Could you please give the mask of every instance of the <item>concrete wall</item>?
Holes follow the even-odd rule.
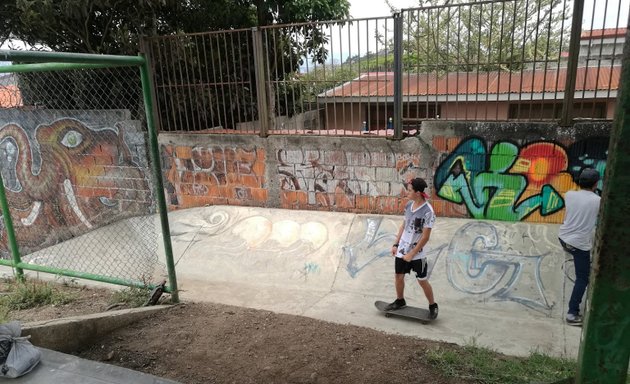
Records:
[[[404,205],[403,180],[416,175],[427,179],[433,204],[439,216],[485,219],[555,223],[561,222],[564,210],[564,192],[576,188],[574,179],[585,166],[596,167],[603,175],[605,171],[610,124],[581,123],[569,129],[547,124],[430,122],[424,124],[420,135],[399,141],[370,137],[271,136],[265,139],[256,136],[218,135],[161,134],[159,138],[164,168],[165,184],[170,209],[175,209],[218,204],[243,205],[295,209],[310,209],[343,212],[398,214]]]

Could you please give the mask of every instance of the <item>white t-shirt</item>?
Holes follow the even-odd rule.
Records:
[[[404,227],[397,251],[396,257],[401,258],[414,248],[420,239],[425,228],[432,228],[435,221],[435,215],[432,206],[427,202],[412,211],[413,201],[411,201],[406,204],[404,215],[405,215]],[[411,259],[414,260],[420,259],[426,257],[423,248]]]
[[[598,215],[601,197],[589,190],[580,190],[578,191],[570,191],[566,193],[564,198],[566,209],[564,221],[559,230],[559,238],[568,244],[578,249],[585,251],[591,250],[593,245],[593,237]]]

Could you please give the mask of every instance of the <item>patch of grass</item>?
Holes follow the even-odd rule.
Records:
[[[36,281],[27,281],[23,282],[15,281],[5,282],[5,290],[4,294],[0,299],[0,316],[6,311],[7,315],[10,310],[22,310],[47,305],[60,305],[69,303],[75,300],[76,296],[58,289],[51,284],[46,282]]]
[[[549,383],[574,376],[577,364],[572,360],[552,357],[538,352],[532,352],[528,358],[513,357],[500,354],[487,348],[477,346],[476,343],[463,347],[438,347],[425,351],[425,358],[445,375],[451,377],[457,377],[471,379],[479,383],[489,384],[493,383],[510,384]]]
[[[123,303],[131,307],[139,307],[144,306],[148,299],[151,289],[147,288],[133,287],[128,287],[121,290],[114,292],[110,300],[110,304],[116,304]]]

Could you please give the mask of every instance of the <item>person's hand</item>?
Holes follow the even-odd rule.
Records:
[[[409,262],[412,260],[413,256],[411,253],[409,253],[405,255],[404,254],[403,259],[404,261]]]
[[[397,252],[398,247],[395,245],[393,245],[391,249],[391,252],[392,256],[395,256]]]

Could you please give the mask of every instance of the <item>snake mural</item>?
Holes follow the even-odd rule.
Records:
[[[29,253],[68,239],[125,217],[148,213],[152,198],[145,172],[134,161],[119,126],[97,129],[93,129],[77,119],[65,118],[37,126],[31,135],[20,125],[11,123],[0,127],[0,166],[18,243],[22,253]],[[2,226],[0,242],[0,254],[5,258],[8,254],[6,232]]]

